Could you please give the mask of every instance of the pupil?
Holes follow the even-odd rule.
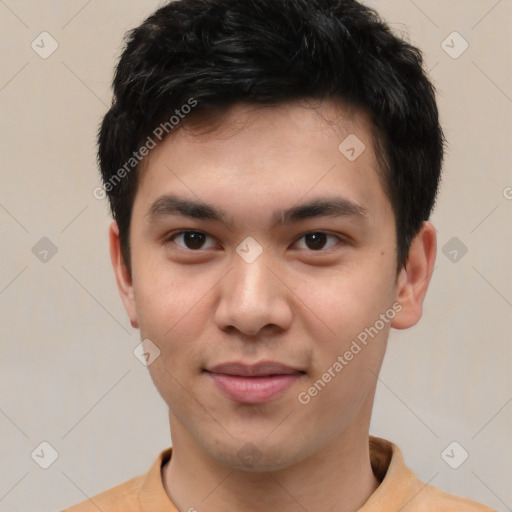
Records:
[[[199,249],[204,241],[203,239],[204,235],[203,233],[193,232],[186,232],[184,235],[186,245],[190,248],[197,249]]]
[[[311,245],[306,242],[309,248],[316,249],[320,248],[325,244],[325,240],[327,235],[324,233],[312,233],[308,235],[306,235],[306,240],[310,240],[314,242]]]

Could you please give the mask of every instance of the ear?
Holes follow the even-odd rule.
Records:
[[[400,303],[402,308],[391,322],[391,326],[397,329],[406,329],[416,324],[422,316],[423,303],[430,282],[436,257],[437,245],[436,231],[432,223],[425,221],[420,231],[412,241],[406,266],[401,269],[397,282],[397,292],[396,301]]]
[[[132,327],[138,328],[136,309],[132,280],[131,276],[123,257],[121,249],[121,245],[119,235],[119,228],[114,220],[110,226],[109,231],[110,251],[111,259],[115,275],[118,290],[127,313],[130,319]]]

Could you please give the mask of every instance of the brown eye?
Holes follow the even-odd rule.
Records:
[[[204,245],[205,241],[209,236],[205,233],[198,231],[187,230],[189,231],[181,231],[174,234],[169,238],[169,241],[174,241],[181,238],[183,245],[177,244],[180,247],[186,250],[196,251],[197,250],[205,249]]]
[[[305,241],[305,248],[314,251],[318,251],[328,249],[335,246],[336,243],[326,248],[325,245],[329,237],[335,240],[339,241],[341,239],[338,237],[325,232],[320,231],[308,233],[302,236],[299,240],[304,239]]]

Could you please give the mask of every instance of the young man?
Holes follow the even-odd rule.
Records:
[[[140,329],[143,350],[153,382],[168,406],[173,446],[160,454],[148,472],[67,510],[74,512],[267,511],[491,511],[488,507],[425,485],[405,465],[398,446],[368,434],[373,400],[390,328],[405,329],[419,322],[436,255],[436,231],[428,220],[434,204],[441,170],[444,140],[432,85],[424,73],[420,51],[394,36],[375,12],[353,0],[179,0],[162,7],[130,34],[114,78],[114,102],[103,122],[99,137],[99,163],[114,217],[110,232],[110,249],[119,292],[133,327]]]

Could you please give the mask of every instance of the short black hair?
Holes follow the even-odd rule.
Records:
[[[175,0],[158,9],[139,26],[125,34],[125,46],[115,71],[112,106],[103,119],[98,136],[98,157],[104,189],[108,196],[113,217],[119,226],[122,254],[130,270],[130,249],[129,232],[132,208],[137,188],[139,165],[148,149],[165,138],[175,126],[187,124],[187,113],[194,109],[194,115],[211,108],[226,107],[238,102],[272,105],[298,99],[334,99],[369,113],[375,132],[374,142],[385,190],[394,211],[397,237],[397,270],[406,264],[411,242],[432,212],[439,185],[445,140],[439,121],[434,88],[424,69],[421,51],[396,35],[374,10],[354,0]]]

